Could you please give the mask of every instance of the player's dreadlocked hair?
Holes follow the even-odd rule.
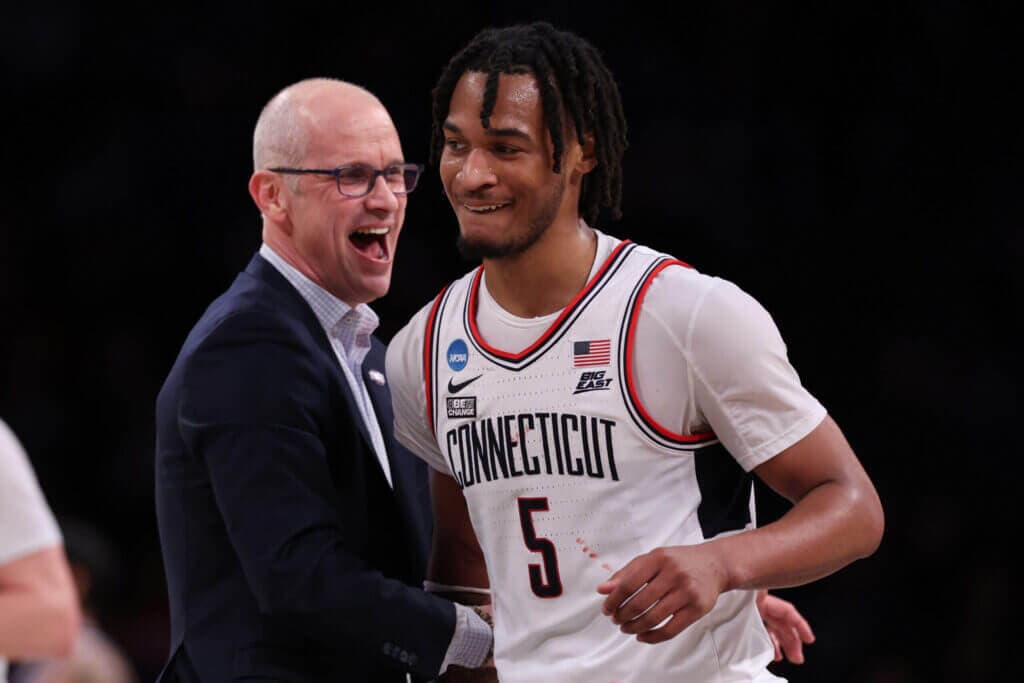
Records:
[[[621,218],[622,157],[627,146],[626,127],[618,87],[595,47],[577,35],[556,29],[545,21],[481,31],[449,61],[433,91],[433,123],[430,161],[437,164],[444,144],[443,126],[455,86],[466,71],[487,73],[481,119],[483,127],[488,128],[495,104],[500,74],[533,74],[539,85],[544,115],[553,143],[553,170],[560,173],[564,148],[562,117],[568,115],[580,144],[585,144],[585,133],[593,133],[597,167],[584,177],[580,200],[580,211],[586,221],[593,225],[602,206],[609,208],[613,219]]]

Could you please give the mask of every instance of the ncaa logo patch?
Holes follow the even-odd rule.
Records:
[[[468,348],[464,340],[460,339],[455,339],[449,346],[446,353],[447,363],[451,370],[457,372],[465,368],[468,362]]]

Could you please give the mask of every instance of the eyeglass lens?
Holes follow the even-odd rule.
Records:
[[[337,176],[339,187],[344,194],[353,195],[361,195],[372,191],[372,185],[376,180],[377,174],[383,176],[386,184],[392,192],[398,194],[410,192],[415,186],[418,179],[419,169],[413,165],[395,165],[379,171],[368,166],[352,166],[339,169]]]

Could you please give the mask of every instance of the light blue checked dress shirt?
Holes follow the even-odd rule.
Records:
[[[365,304],[360,304],[353,308],[312,281],[288,263],[266,244],[262,244],[259,253],[291,283],[310,306],[326,333],[342,368],[371,439],[373,448],[389,484],[393,488],[389,463],[383,438],[362,374],[362,363],[371,346],[371,336],[379,324],[379,317]]]

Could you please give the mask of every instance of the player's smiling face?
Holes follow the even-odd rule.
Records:
[[[485,73],[469,71],[462,75],[453,92],[447,118],[443,125],[445,138],[440,165],[441,181],[460,224],[460,246],[467,255],[478,258],[498,258],[522,252],[539,239],[555,220],[576,221],[578,192],[566,192],[566,174],[552,171],[552,142],[545,123],[540,91],[533,74],[504,74],[500,76],[495,106],[487,129],[483,127],[480,116],[487,77]],[[566,163],[580,150],[572,134],[566,136]]]

